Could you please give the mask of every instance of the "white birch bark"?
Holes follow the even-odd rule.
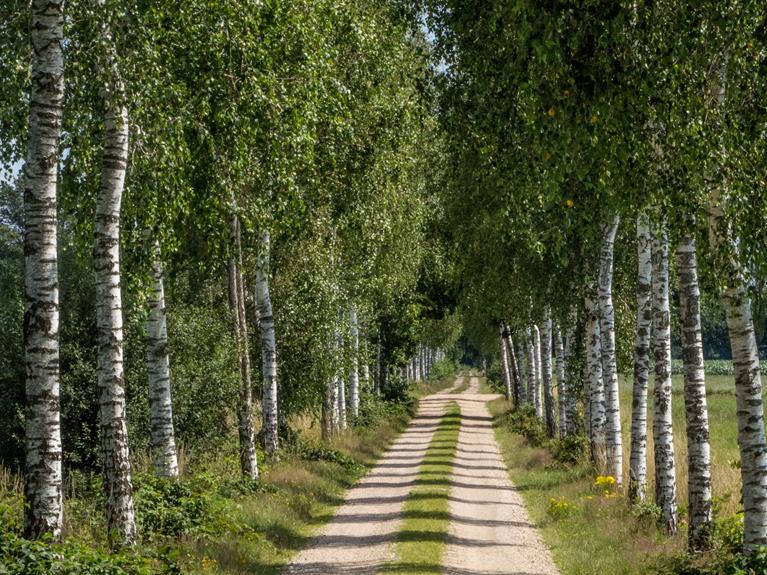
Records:
[[[99,391],[101,444],[108,537],[111,546],[131,546],[135,543],[136,531],[132,491],[124,380],[123,339],[123,325],[120,260],[120,215],[128,158],[128,114],[122,85],[118,78],[110,34],[105,31],[104,36],[111,58],[111,84],[106,91],[106,110],[104,120],[104,144],[101,179],[97,199],[95,222],[95,238],[93,254],[96,283],[96,315],[99,347],[98,356],[98,385]]]
[[[350,405],[352,418],[355,419],[359,416],[360,394],[359,383],[359,331],[356,306],[353,303],[350,308],[350,320],[351,352],[351,364],[349,376]]]
[[[652,273],[653,299],[653,332],[652,336],[653,354],[655,363],[654,388],[653,437],[654,442],[656,495],[656,503],[661,509],[665,528],[670,534],[677,531],[677,510],[675,469],[672,422],[671,357],[668,254],[668,240],[665,227],[653,236]]]
[[[600,255],[600,268],[598,290],[603,377],[605,392],[607,473],[615,478],[617,487],[621,487],[623,483],[623,461],[619,387],[617,367],[614,311],[612,293],[614,243],[620,219],[616,215],[610,225],[605,227]]]
[[[561,329],[559,325],[555,323],[553,337],[557,379],[557,402],[559,422],[559,429],[560,437],[565,437],[567,434],[567,399],[565,375],[566,371],[564,345]]]
[[[641,213],[637,220],[637,240],[638,268],[636,293],[637,303],[637,313],[634,355],[634,374],[632,400],[631,450],[629,472],[629,496],[631,501],[645,501],[647,485],[647,403],[650,357],[650,339],[653,315],[652,304],[652,237],[647,216]]]
[[[370,371],[367,358],[367,352],[364,357],[365,357],[362,367],[362,382],[363,388],[370,392]],[[367,346],[364,347],[367,348]]]
[[[258,238],[258,252],[256,264],[256,284],[255,295],[261,339],[262,357],[262,400],[263,434],[264,447],[266,455],[271,458],[275,458],[279,447],[278,432],[278,371],[275,324],[270,296],[269,279],[270,235],[268,231],[262,231]]]
[[[24,509],[24,533],[27,538],[37,538],[45,534],[60,540],[63,520],[62,481],[62,452],[60,420],[59,305],[57,254],[57,176],[64,91],[63,46],[64,0],[32,0],[31,5],[30,37],[32,49],[31,87],[28,124],[29,131],[26,162],[24,168],[24,213],[25,294],[24,339],[26,382]]]
[[[604,473],[606,464],[606,426],[605,399],[602,368],[601,335],[599,317],[599,307],[592,295],[587,295],[586,300],[586,308],[588,315],[586,327],[586,381],[588,388],[588,406],[589,434],[592,462],[600,473]],[[588,290],[590,294],[595,291],[592,283]]]
[[[379,338],[376,344],[376,354],[375,377],[374,384],[375,388],[374,391],[376,395],[380,395],[382,390],[381,386],[382,372],[382,348],[380,339],[381,333],[379,330]]]
[[[512,378],[512,391],[514,403],[515,406],[520,406],[520,399],[521,377],[520,369],[515,350],[514,339],[507,325],[505,329],[506,337],[506,341],[510,370],[510,374]]]
[[[235,341],[237,348],[238,360],[240,375],[240,399],[238,407],[238,430],[240,465],[243,475],[253,480],[257,480],[259,476],[253,415],[252,378],[247,319],[246,315],[244,279],[242,273],[243,260],[242,255],[241,234],[239,218],[235,216],[232,220],[231,229],[231,236],[234,252],[229,264],[229,302],[233,317]]]
[[[347,408],[346,403],[345,382],[343,377],[340,374],[336,379],[338,407],[337,406],[338,420],[338,428],[344,431],[347,427]]]
[[[724,219],[724,202],[720,185],[717,181],[709,193],[709,234],[711,251],[725,256],[720,271],[726,282],[721,298],[725,309],[734,367],[738,428],[738,442],[740,454],[743,489],[744,523],[744,553],[750,554],[767,545],[767,443],[765,439],[763,395],[758,352],[751,308],[745,277],[737,258],[737,241]]]
[[[168,343],[166,309],[164,293],[164,277],[159,243],[155,240],[153,248],[152,275],[152,289],[148,298],[148,315],[146,323],[146,358],[148,378],[150,417],[150,432],[155,474],[162,477],[177,477],[179,472],[173,421],[171,390],[169,349]]]
[[[676,252],[679,285],[684,367],[684,380],[687,441],[688,449],[688,515],[689,519],[688,536],[690,550],[701,550],[710,547],[713,530],[711,470],[711,459],[707,408],[700,308],[700,299],[695,240],[686,236],[679,242]]]
[[[550,438],[556,437],[556,421],[554,411],[554,403],[552,373],[552,321],[550,315],[550,311],[547,309],[542,327],[540,351],[541,359],[541,377],[543,392],[545,419],[548,434]]]
[[[538,408],[536,400],[535,389],[537,379],[536,370],[536,359],[534,337],[532,328],[528,328],[527,337],[527,400],[528,404],[533,406],[537,416],[538,414]]]
[[[539,327],[533,324],[533,346],[535,369],[534,373],[535,375],[533,382],[534,400],[536,415],[539,419],[544,419],[544,414],[542,394],[542,372],[541,349],[541,336]]]
[[[510,369],[507,346],[506,343],[506,332],[502,323],[499,329],[500,353],[500,357],[502,380],[506,400],[511,400],[511,378]]]

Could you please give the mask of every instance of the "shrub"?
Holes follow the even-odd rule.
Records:
[[[173,573],[175,569],[173,564],[167,561],[161,570],[154,569],[150,559],[127,551],[118,553],[109,553],[76,543],[54,544],[47,540],[31,541],[23,538],[15,533],[7,531],[0,531],[0,572],[4,575],[148,575],[158,573]]]
[[[587,451],[587,443],[585,437],[581,435],[571,435],[555,441],[553,447],[553,454],[554,460],[563,465],[576,465],[582,462]]]
[[[183,480],[172,478],[161,478],[148,474],[138,474],[134,479],[134,500],[139,531],[145,537],[153,535],[174,536],[210,531],[210,526],[215,523],[213,500],[218,483],[201,474],[192,480]]]
[[[450,377],[458,371],[458,367],[451,359],[444,359],[433,363],[430,375],[430,379],[437,380],[441,380]]]
[[[534,406],[526,405],[510,412],[505,416],[504,421],[510,428],[512,432],[521,435],[526,438],[529,443],[534,446],[541,446],[545,444],[549,441],[544,423],[536,416]]]

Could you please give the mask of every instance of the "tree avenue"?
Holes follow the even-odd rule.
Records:
[[[63,572],[67,561],[99,573],[193,572],[234,573],[252,556],[254,572],[285,564],[327,502],[339,499],[327,485],[347,488],[386,447],[426,393],[465,365],[479,369],[503,399],[497,425],[524,437],[515,449],[542,448],[572,477],[584,478],[617,516],[650,522],[658,555],[676,553],[678,573],[756,573],[767,566],[767,448],[760,360],[767,351],[767,4],[745,0],[695,2],[368,0],[162,2],[157,0],[8,1],[0,10],[0,515],[0,572]],[[556,511],[559,494],[547,492],[549,523],[574,521],[572,507]],[[544,539],[556,551],[561,533],[543,523]],[[228,537],[245,546],[228,556],[221,550]],[[561,573],[582,572],[553,553]],[[571,536],[589,538],[596,517]]]

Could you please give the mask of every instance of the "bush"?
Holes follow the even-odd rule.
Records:
[[[437,380],[441,380],[452,376],[458,371],[458,367],[451,359],[444,359],[434,363],[430,375],[430,379]]]
[[[355,426],[364,427],[374,427],[385,421],[400,417],[406,414],[409,410],[410,406],[415,406],[414,402],[409,402],[405,403],[384,401],[381,397],[367,391],[362,391],[360,397],[360,404],[359,413],[354,422]]]
[[[162,478],[147,474],[139,474],[134,479],[134,500],[139,531],[144,537],[154,535],[175,536],[209,531],[206,527],[214,514],[212,502],[215,488],[214,482],[206,480],[204,475],[198,476],[192,481],[181,480],[173,478]]]
[[[109,553],[76,543],[54,544],[47,540],[32,541],[22,538],[16,533],[0,530],[0,574],[5,575],[147,575],[159,573],[171,573],[178,572],[172,562],[167,561],[161,570],[154,569],[150,559],[127,551],[118,553]]]
[[[543,446],[549,442],[547,431],[543,422],[536,416],[534,406],[526,405],[506,414],[503,421],[510,428],[512,432],[521,435],[526,438],[529,443],[534,446]]]
[[[301,440],[296,445],[297,454],[304,460],[313,461],[323,461],[337,464],[350,471],[360,471],[365,467],[345,453],[322,444],[303,440]]]
[[[553,454],[554,460],[563,465],[576,465],[582,462],[587,451],[587,442],[585,437],[581,435],[571,435],[555,441],[553,447]]]
[[[416,400],[413,390],[407,379],[398,375],[390,375],[386,384],[382,390],[382,399],[388,402],[393,402],[408,405],[413,405]]]
[[[759,575],[767,573],[767,547],[763,547],[755,553],[747,557],[743,555],[741,551],[743,542],[743,516],[741,512],[716,521],[714,549],[711,553],[694,555],[686,554],[673,557],[662,567],[661,572],[666,575]]]

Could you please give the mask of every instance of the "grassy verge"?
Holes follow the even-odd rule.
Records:
[[[404,518],[396,547],[397,561],[385,567],[382,572],[393,573],[407,573],[411,575],[421,575],[441,573],[441,561],[450,522],[448,497],[450,488],[450,480],[460,427],[460,409],[454,401],[447,409],[433,437],[419,470],[415,487],[410,494],[404,504]]]
[[[673,398],[674,438],[680,523],[680,533],[670,538],[657,529],[657,509],[651,503],[632,507],[622,495],[604,494],[604,486],[597,486],[591,466],[556,456],[561,443],[543,448],[512,431],[508,414],[509,404],[502,400],[491,403],[491,411],[496,417],[496,436],[502,448],[512,479],[522,493],[533,521],[539,526],[563,575],[589,575],[594,573],[639,574],[664,572],[691,575],[702,574],[759,573],[750,567],[739,571],[740,560],[737,556],[743,529],[736,513],[740,510],[740,477],[734,385],[731,377],[711,375],[707,377],[708,402],[712,455],[712,476],[718,537],[715,551],[692,559],[683,556],[686,546],[687,457],[682,377],[673,377]],[[624,477],[628,476],[628,457],[631,414],[631,383],[621,378],[621,411],[624,436]],[[648,453],[649,500],[654,492],[654,468],[652,444],[652,426],[650,422]]]
[[[652,572],[648,554],[679,551],[681,542],[679,536],[669,540],[661,536],[652,520],[646,521],[634,516],[624,500],[596,485],[591,467],[584,464],[562,464],[555,461],[550,450],[533,446],[523,437],[512,432],[508,419],[509,402],[500,399],[489,403],[490,412],[495,416],[495,432],[512,480],[523,497],[532,520],[539,528],[544,539],[551,549],[555,561],[563,575],[592,575],[596,573],[608,573],[612,575],[638,575]]]

